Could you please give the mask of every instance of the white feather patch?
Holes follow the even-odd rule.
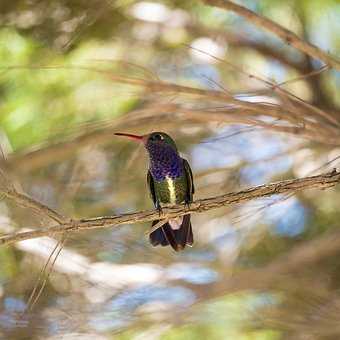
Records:
[[[169,223],[169,224],[173,230],[177,230],[180,229],[181,226],[183,221],[183,216],[180,216],[173,219],[170,219],[168,223]]]
[[[176,192],[174,180],[168,177],[166,178],[168,185],[170,197],[170,202],[174,204],[176,203]]]

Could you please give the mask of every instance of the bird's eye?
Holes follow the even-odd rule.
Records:
[[[162,135],[158,134],[157,134],[153,136],[153,139],[157,141],[165,139],[164,138]]]

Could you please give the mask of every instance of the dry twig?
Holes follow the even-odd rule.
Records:
[[[94,229],[111,227],[126,224],[172,218],[190,213],[195,213],[202,212],[232,204],[244,202],[259,198],[266,197],[277,194],[291,193],[307,189],[314,188],[324,189],[334,186],[340,182],[340,173],[335,170],[329,173],[299,179],[287,180],[255,187],[210,198],[198,200],[190,204],[190,207],[183,205],[176,205],[163,208],[161,216],[157,210],[150,210],[111,216],[107,217],[99,217],[87,219],[72,220],[56,225],[36,230],[5,235],[0,238],[0,245],[8,245],[19,241],[46,236],[59,233],[63,233]],[[16,200],[16,195],[6,197]],[[19,202],[23,205],[27,206],[29,205]],[[43,212],[45,208],[39,210]],[[33,200],[29,199],[30,203]]]
[[[259,15],[252,11],[240,5],[236,4],[231,1],[225,0],[203,0],[206,4],[217,7],[232,11],[244,17],[254,24],[263,28],[271,32],[282,39],[288,44],[292,46],[315,59],[322,60],[325,64],[330,66],[337,70],[340,70],[340,62],[339,60],[323,51],[316,46],[307,42],[299,37],[294,33],[288,30],[276,23],[269,19]]]
[[[3,191],[4,197],[5,197],[14,201],[19,205],[30,209],[34,212],[47,217],[61,224],[68,220],[67,219],[52,209],[41,203],[24,194],[22,194],[13,189],[10,190],[5,190]]]
[[[64,223],[70,222],[71,221],[54,210],[43,204],[24,194],[18,192],[7,177],[0,172],[1,177],[2,181],[0,188],[0,192],[2,192],[4,197],[13,200],[16,204],[29,209],[35,213],[39,214],[40,216],[47,217],[52,220],[56,222],[60,225]],[[66,241],[67,235],[62,232],[62,239],[58,242],[41,271],[35,286],[31,294],[27,303],[27,308],[23,315],[29,310],[31,310],[37,302],[47,282],[49,276],[53,269],[55,263]],[[47,275],[45,276],[46,269],[48,269]],[[40,283],[42,285],[39,287]]]
[[[104,127],[95,129],[61,142],[23,153],[11,154],[1,165],[10,172],[28,172],[54,162],[63,160],[71,156],[81,148],[94,142],[98,145],[111,142],[113,130],[122,127],[126,130],[133,129],[139,130],[145,126],[150,126],[150,122],[161,116],[160,122],[168,127],[180,120],[199,122],[235,123],[261,127],[278,132],[283,132],[296,135],[329,145],[339,145],[340,130],[338,121],[332,113],[324,111],[295,96],[279,86],[282,84],[275,84],[265,79],[256,78],[267,86],[271,91],[277,95],[272,102],[251,102],[240,99],[223,91],[197,88],[170,83],[165,81],[149,80],[120,76],[113,74],[107,70],[93,67],[81,66],[56,66],[14,67],[5,68],[9,70],[22,68],[41,69],[51,69],[62,68],[95,72],[102,74],[115,82],[141,87],[151,96],[155,93],[174,94],[198,97],[206,97],[207,108],[202,108],[202,103],[195,100],[191,105],[160,103],[157,95],[156,104],[142,109],[133,111],[114,121]],[[229,62],[223,61],[239,72],[251,78],[256,77]],[[265,116],[276,119],[274,124],[262,119]],[[217,103],[224,103],[218,110],[211,107]],[[313,72],[302,77],[313,76]]]

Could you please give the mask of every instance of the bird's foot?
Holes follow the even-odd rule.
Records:
[[[161,206],[159,205],[157,205],[156,209],[158,210],[159,216],[160,218],[163,214],[163,211]]]
[[[185,206],[189,211],[190,207],[190,203],[192,202],[188,201],[185,201]]]

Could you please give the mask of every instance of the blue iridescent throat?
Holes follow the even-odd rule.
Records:
[[[150,171],[155,181],[163,181],[168,177],[174,179],[180,177],[183,173],[183,161],[176,150],[172,146],[165,144],[160,145],[157,143],[148,143],[146,147],[149,153],[150,163]]]

